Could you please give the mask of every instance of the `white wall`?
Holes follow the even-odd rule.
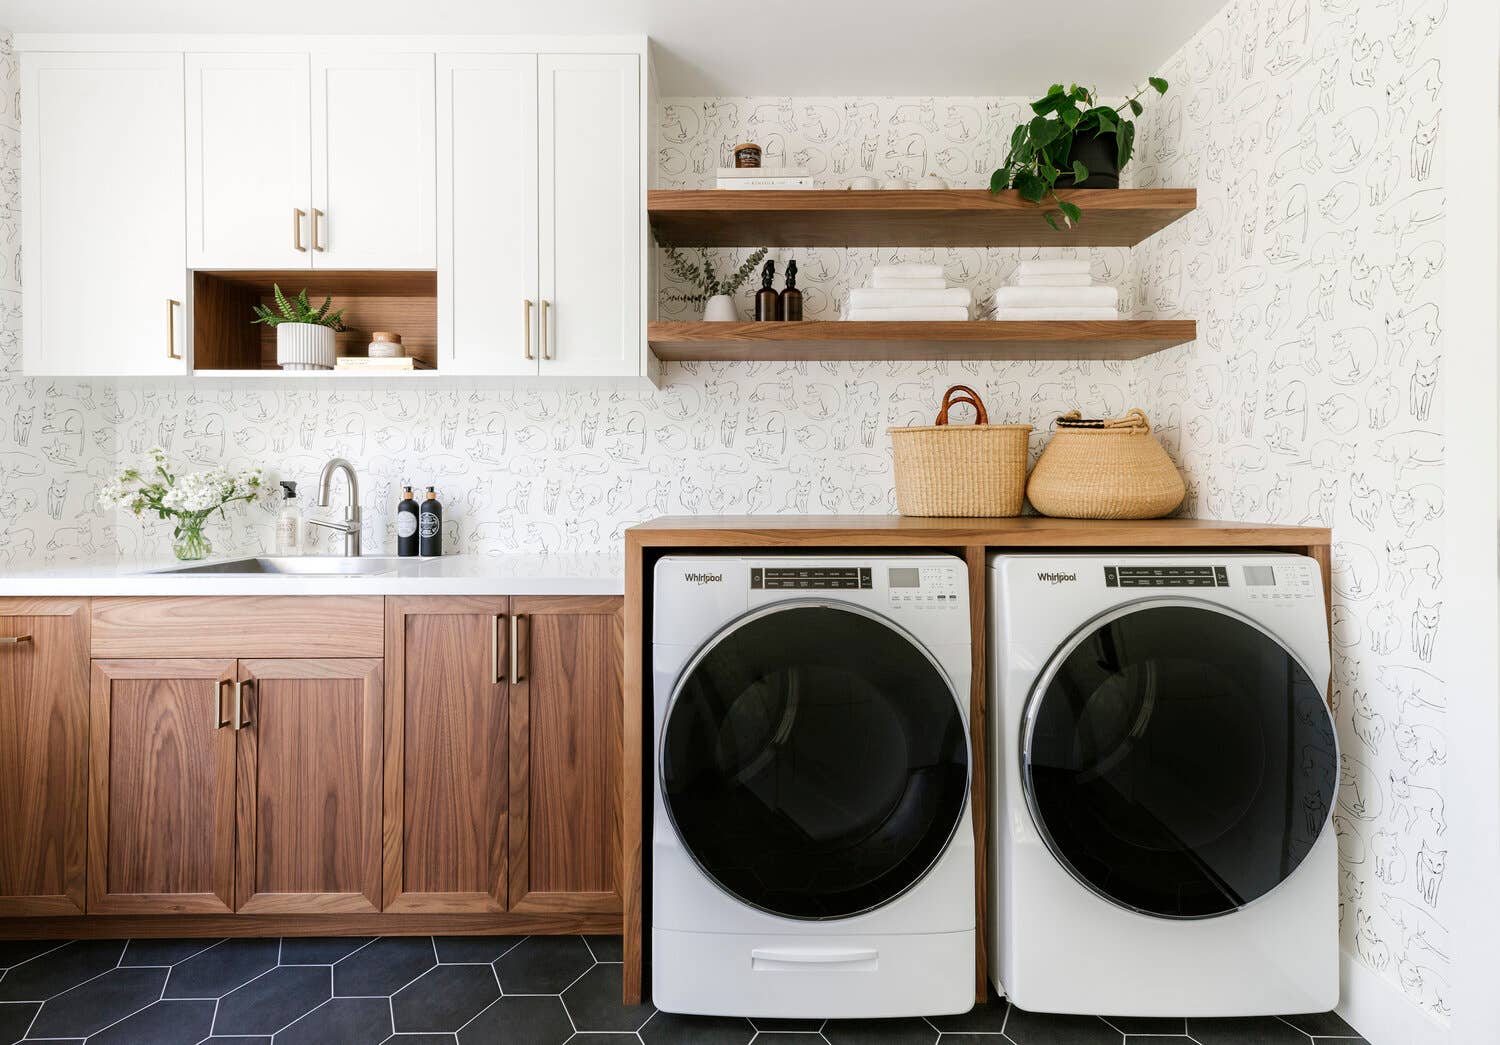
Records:
[[[1136,375],[1138,392],[1176,434],[1176,451],[1190,483],[1191,515],[1334,527],[1334,701],[1341,739],[1343,776],[1334,819],[1341,851],[1340,907],[1345,950],[1425,1012],[1442,1021],[1450,1009],[1455,911],[1444,883],[1456,834],[1444,772],[1452,739],[1441,667],[1449,644],[1444,526],[1450,513],[1444,466],[1446,208],[1442,53],[1444,3],[1256,3],[1239,0],[1206,25],[1164,68],[1172,99],[1143,125],[1142,159],[1163,183],[1198,186],[1198,211],[1149,241],[1136,257],[1137,299],[1149,314],[1197,316],[1200,341],[1144,360]]]

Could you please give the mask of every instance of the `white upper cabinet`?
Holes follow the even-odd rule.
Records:
[[[22,54],[24,366],[32,374],[100,376],[185,374],[186,370],[184,302],[186,285],[183,56],[179,53],[76,53]]]
[[[305,54],[250,54],[216,53],[187,55],[188,259],[191,268],[270,269],[306,268],[311,266],[310,233],[311,173],[309,57]]]
[[[539,295],[537,287],[537,59],[535,55],[440,54],[437,71],[439,370],[467,374],[527,375],[537,373],[540,351],[534,337]]]
[[[558,54],[539,57],[540,149],[539,208],[540,223],[541,373],[559,376],[617,376],[642,374],[641,287],[645,215],[641,183],[640,57],[632,54]]]
[[[436,265],[436,237],[434,55],[394,53],[346,54],[312,55],[312,245],[314,267],[332,269],[430,269]]]

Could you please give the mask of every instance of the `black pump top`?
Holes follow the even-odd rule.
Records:
[[[795,260],[790,260],[787,264],[785,275],[785,283],[786,289],[796,289],[797,264]]]
[[[773,284],[775,272],[775,260],[767,260],[764,265],[761,273],[763,289],[773,289]]]
[[[296,481],[282,480],[279,485],[283,488],[285,500],[291,500],[296,498]]]

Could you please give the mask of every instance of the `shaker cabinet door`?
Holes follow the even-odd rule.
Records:
[[[311,184],[309,61],[307,54],[215,53],[186,56],[188,265],[197,269],[291,269],[311,267],[310,226]]]
[[[24,367],[29,374],[96,376],[129,375],[180,375],[186,373],[185,289],[186,285],[183,55],[176,53],[32,53],[21,55],[24,119],[22,155]]]

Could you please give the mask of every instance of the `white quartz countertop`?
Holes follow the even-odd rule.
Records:
[[[427,559],[388,559],[389,571],[354,575],[301,574],[171,573],[173,567],[229,561],[223,557],[189,565],[166,560],[82,562],[31,571],[7,571],[0,575],[0,596],[169,596],[289,595],[623,595],[624,557],[613,555],[456,555]],[[315,562],[316,556],[302,557]]]

